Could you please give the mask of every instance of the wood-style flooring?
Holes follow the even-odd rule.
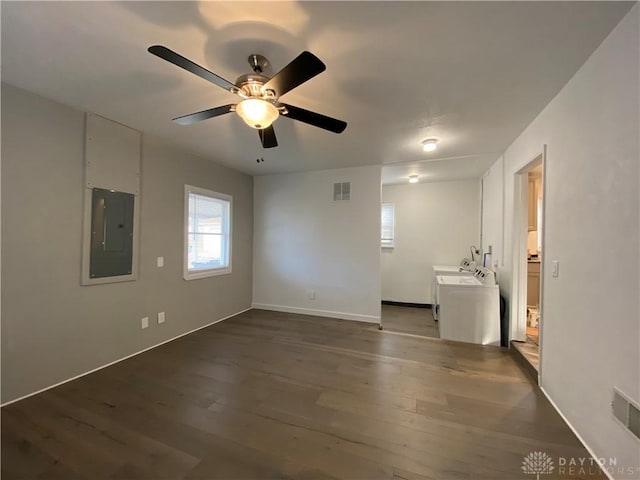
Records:
[[[409,479],[516,479],[537,478],[522,472],[523,457],[536,450],[548,453],[557,467],[543,479],[604,478],[601,474],[572,476],[559,473],[558,457],[589,457],[586,451],[538,389],[531,383],[506,350],[379,332],[376,325],[282,313],[252,310],[51,390],[2,408],[2,479],[151,479]]]
[[[539,328],[537,327],[531,327],[527,326],[527,334],[526,332],[527,339],[534,343],[536,345],[540,344],[539,343]]]
[[[519,353],[523,356],[526,361],[529,362],[536,372],[539,371],[539,346],[527,337],[525,342],[520,342],[512,341],[512,347],[517,349]]]
[[[435,338],[439,338],[439,332],[437,323],[434,318],[431,309],[427,308],[417,308],[382,304],[382,325],[384,330],[423,336]]]

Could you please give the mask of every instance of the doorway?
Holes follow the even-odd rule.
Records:
[[[528,201],[527,258],[527,279],[526,284],[527,300],[526,341],[533,342],[537,347],[539,344],[540,276],[542,253],[541,243],[542,233],[542,193],[543,189],[542,178],[542,163],[540,163],[528,172]]]
[[[540,375],[540,351],[543,320],[542,298],[543,288],[544,225],[545,155],[544,152],[515,174],[516,202],[514,216],[514,300],[514,312],[515,324],[513,345]]]

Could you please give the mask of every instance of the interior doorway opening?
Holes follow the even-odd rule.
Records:
[[[528,199],[527,262],[527,279],[526,283],[527,299],[526,340],[539,346],[540,312],[540,277],[542,254],[542,193],[543,189],[542,178],[542,162],[528,172]]]
[[[514,290],[514,326],[513,345],[530,364],[539,379],[540,373],[540,364],[543,322],[543,292],[544,226],[545,156],[544,152],[515,174],[516,203],[514,225]]]

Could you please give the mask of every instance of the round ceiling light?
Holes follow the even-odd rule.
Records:
[[[255,129],[263,129],[268,127],[279,117],[279,111],[273,104],[264,100],[257,98],[249,98],[240,102],[236,107],[236,111],[246,124]]]
[[[436,150],[437,146],[438,140],[434,138],[430,138],[423,141],[422,144],[423,151],[428,152],[430,152]]]
[[[420,177],[416,174],[414,174],[409,176],[409,183],[417,183],[419,178]]]

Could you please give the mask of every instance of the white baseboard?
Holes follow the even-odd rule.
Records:
[[[57,383],[20,397],[0,404],[0,408],[43,392],[95,372],[125,360],[182,337],[220,322],[238,315],[252,309],[252,307],[250,307],[214,321],[186,332],[154,345],[134,353],[93,369]]]
[[[348,320],[380,324],[380,316],[366,315],[342,312],[330,311],[296,307],[266,304],[257,303],[253,303],[251,308],[266,310],[309,315]]]
[[[593,451],[569,421],[557,405],[543,387],[540,385],[538,386],[548,400],[570,429],[575,435],[585,448],[591,456],[592,458],[597,460],[599,458]],[[608,479],[615,480],[606,469],[605,467],[600,470],[602,470]]]

